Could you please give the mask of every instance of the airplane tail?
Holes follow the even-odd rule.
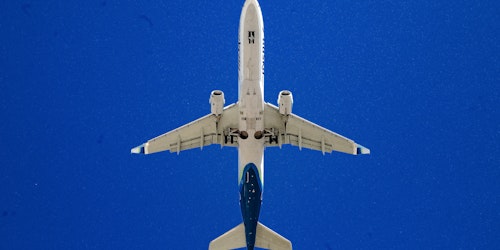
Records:
[[[282,236],[258,222],[257,226],[256,235],[255,247],[266,249],[275,250],[292,250],[292,246],[291,242]],[[215,239],[211,241],[209,246],[209,250],[222,250],[237,249],[247,247],[245,233],[245,228],[243,222],[237,226]]]
[[[272,230],[265,226],[259,222],[257,225],[256,238],[256,242],[255,246],[261,248],[265,249],[278,250],[292,250],[292,245],[290,241]]]

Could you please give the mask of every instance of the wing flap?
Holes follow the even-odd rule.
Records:
[[[278,143],[274,144],[270,143],[266,143],[266,146],[280,146],[283,144],[290,144],[294,146],[298,146],[300,149],[305,148],[316,150],[326,153],[331,153],[332,151],[336,151],[354,155],[359,154],[369,154],[370,150],[341,135],[320,126],[294,114],[286,116],[281,115],[278,108],[272,104],[266,103],[264,120],[266,129],[273,129],[279,131],[279,136]]]
[[[199,147],[200,143],[201,134],[212,135],[216,135],[216,118],[210,114],[176,129],[154,138],[148,141],[145,145],[145,153],[148,154],[159,152],[167,150],[171,152],[179,152],[183,150]],[[203,136],[204,140],[205,136]]]
[[[332,151],[336,151],[351,154],[356,154],[356,144],[354,141],[340,135],[293,114],[290,114],[286,127],[286,134],[289,138],[291,144],[300,148],[304,147],[305,148],[331,153]]]
[[[163,151],[178,152],[194,148],[201,148],[213,144],[221,144],[229,146],[237,146],[237,143],[229,141],[230,142],[225,142],[224,137],[224,131],[230,129],[238,120],[237,105],[233,104],[225,108],[221,117],[216,117],[215,115],[209,114],[178,128],[156,137],[139,146],[132,149],[130,153],[135,153],[150,154]]]

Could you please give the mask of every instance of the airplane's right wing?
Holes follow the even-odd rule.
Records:
[[[179,153],[181,151],[194,148],[201,148],[213,144],[218,144],[232,146],[238,146],[234,139],[228,140],[229,137],[224,135],[230,130],[237,127],[238,123],[238,108],[235,103],[224,108],[222,115],[218,119],[215,115],[209,114],[185,125],[161,135],[149,140],[145,143],[132,149],[130,153],[149,154],[164,151],[176,152]]]
[[[336,151],[355,155],[360,154],[369,154],[370,150],[341,135],[313,123],[305,119],[293,114],[285,116],[279,113],[279,109],[272,104],[266,103],[265,107],[264,118],[265,128],[279,135],[275,141],[271,140],[265,146],[272,146],[286,144],[297,146],[301,149],[306,148],[319,151],[331,153],[332,151]]]

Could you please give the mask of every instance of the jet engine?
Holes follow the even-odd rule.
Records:
[[[209,102],[211,106],[211,113],[214,115],[218,116],[222,114],[225,102],[224,95],[224,93],[220,90],[214,90],[213,92],[212,90],[210,97]]]
[[[284,115],[288,115],[292,113],[293,97],[291,92],[287,90],[284,90],[279,93],[278,100],[279,110],[280,114]]]

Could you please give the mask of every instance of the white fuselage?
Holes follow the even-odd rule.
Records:
[[[249,136],[245,139],[241,135],[238,141],[239,171],[238,181],[242,179],[243,170],[247,164],[254,163],[258,169],[261,182],[263,185],[263,168],[264,138],[262,135],[264,131],[264,30],[262,13],[259,4],[256,0],[247,0],[244,5],[240,18],[239,33],[239,56],[238,60],[239,76],[239,98],[238,100],[240,113],[239,126],[240,135],[245,133]]]
[[[245,0],[240,19],[238,38],[238,103],[224,106],[224,93],[219,90],[212,91],[209,101],[211,113],[171,131],[149,140],[143,144],[131,149],[131,153],[148,154],[164,151],[177,152],[197,147],[202,148],[207,145],[218,144],[238,147],[238,179],[240,198],[240,205],[243,222],[229,231],[210,242],[209,250],[227,249],[238,249],[244,246],[249,250],[254,250],[255,248],[292,250],[292,246],[290,241],[263,225],[259,222],[264,180],[264,148],[286,144],[322,151],[322,153],[336,151],[352,154],[369,154],[370,150],[345,137],[317,125],[292,113],[293,98],[291,92],[287,90],[281,91],[278,98],[278,107],[264,102],[264,31],[263,18],[259,3],[255,0]]]

